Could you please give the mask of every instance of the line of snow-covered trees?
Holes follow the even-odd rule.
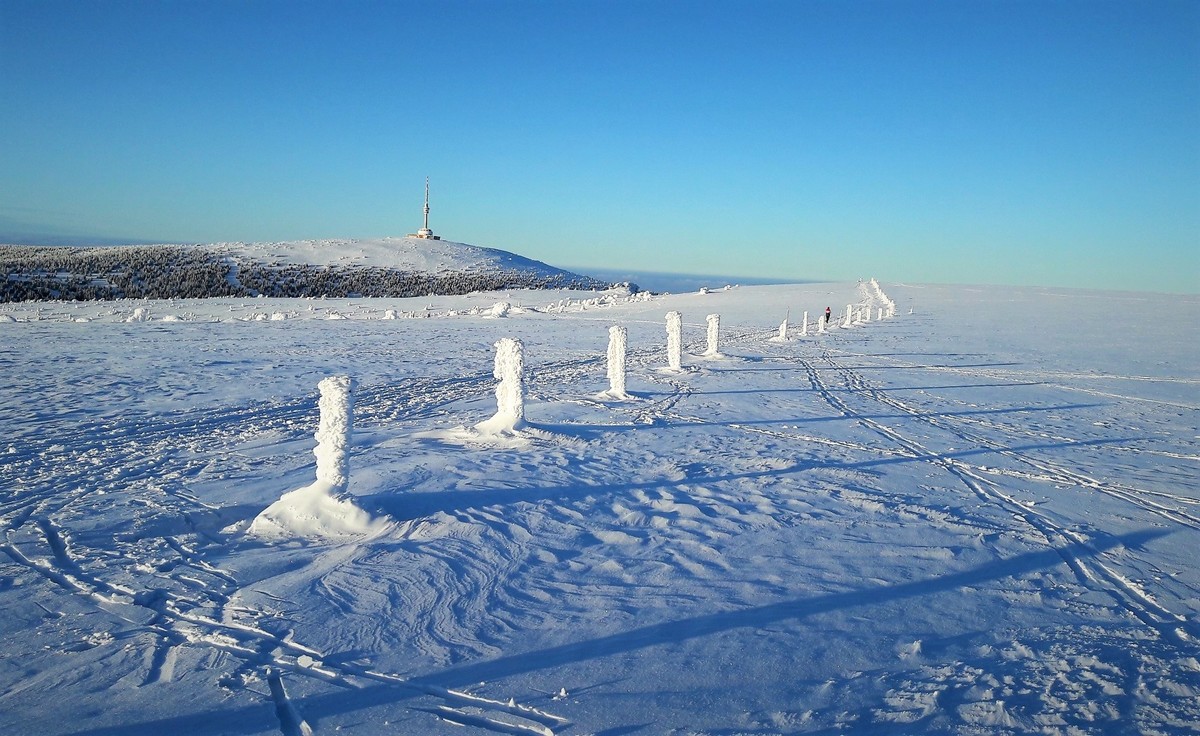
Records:
[[[59,300],[107,300],[123,298],[192,298],[264,295],[282,297],[350,296],[405,297],[439,294],[451,295],[510,288],[558,288],[603,289],[607,284],[591,278],[563,272],[551,276],[523,271],[463,272],[434,274],[375,267],[339,267],[267,264],[235,258],[202,247],[162,245],[83,248],[58,247],[0,246],[0,302]]]
[[[230,265],[214,254],[205,250],[180,246],[133,246],[88,248],[54,247],[0,246],[0,268],[5,278],[0,284],[0,302],[61,299],[66,300],[100,300],[122,298],[177,298],[241,295],[241,291],[228,280]]]
[[[375,267],[329,267],[304,265],[267,266],[259,264],[244,264],[239,261],[238,281],[251,295],[261,294],[272,297],[349,296],[374,297],[408,297],[432,294],[455,295],[512,288],[547,289],[551,288],[604,289],[608,284],[589,278],[566,273],[544,276],[530,272],[510,271],[457,272],[436,274]]]

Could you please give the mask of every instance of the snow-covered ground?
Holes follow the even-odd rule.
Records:
[[[327,240],[246,243],[221,243],[204,246],[234,256],[268,264],[306,264],[313,265],[387,267],[434,274],[453,272],[523,271],[546,277],[562,273],[561,269],[506,251],[445,240],[421,239],[413,237],[390,237],[377,239]]]
[[[817,312],[882,302],[861,283],[751,287],[660,297],[529,292],[402,300],[233,300],[0,305],[0,553],[0,731],[17,734],[402,734],[1193,733],[1200,729],[1200,306],[1198,297],[882,283],[898,314],[816,335]],[[335,375],[354,380],[347,496],[331,499],[364,512],[360,535],[255,535],[252,522],[286,493],[314,486],[318,425],[330,443],[351,423],[320,419],[318,382]],[[513,434],[479,431],[496,412],[495,343],[506,336],[522,342],[524,421]],[[611,325],[627,327],[627,402],[599,397],[610,386],[605,363]],[[683,313],[683,368],[667,371],[666,312]],[[707,356],[707,314],[721,314],[718,355]],[[790,308],[789,341],[771,341]],[[802,310],[810,311],[810,335],[799,337]]]

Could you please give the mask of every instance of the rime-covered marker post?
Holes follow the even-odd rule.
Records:
[[[511,432],[524,426],[523,344],[519,340],[512,338],[503,338],[495,343],[496,353],[494,364],[494,376],[499,382],[495,392],[497,400],[497,412],[492,418],[476,425],[477,430],[487,433]]]
[[[709,314],[707,317],[707,347],[705,355],[711,357],[720,355],[719,350],[720,314]]]
[[[607,393],[609,397],[617,399],[629,399],[626,389],[626,366],[627,328],[618,325],[614,325],[609,328],[609,342],[607,354],[607,375],[610,381],[610,387]]]
[[[853,305],[848,303],[844,321],[842,327],[848,328],[851,326],[853,318]]]
[[[802,324],[800,334],[803,337],[808,335],[808,311],[804,310],[802,318]]]
[[[320,392],[319,404],[320,418],[316,435],[317,447],[313,450],[317,461],[316,480],[328,483],[332,490],[342,491],[347,487],[349,474],[348,458],[352,426],[352,378],[343,375],[325,378],[317,384]]]
[[[681,370],[682,364],[681,358],[682,340],[682,314],[677,311],[670,311],[666,316],[668,366],[672,370],[677,371]]]
[[[251,535],[270,539],[294,536],[339,538],[356,537],[382,532],[389,526],[386,520],[373,518],[369,513],[358,507],[346,492],[349,480],[349,454],[352,425],[352,378],[344,375],[325,378],[318,384],[320,417],[316,435],[317,445],[313,452],[317,461],[315,483],[284,494],[259,514],[246,531]]]

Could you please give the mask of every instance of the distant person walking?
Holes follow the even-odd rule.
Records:
[[[825,323],[828,324],[831,318],[831,308],[827,306],[824,315]]]

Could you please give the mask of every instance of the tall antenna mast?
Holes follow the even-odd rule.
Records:
[[[424,216],[424,222],[423,226],[417,233],[411,234],[407,237],[412,237],[424,239],[441,240],[439,236],[434,235],[433,231],[429,227],[429,214],[430,210],[429,199],[429,178],[427,175],[425,187]]]

